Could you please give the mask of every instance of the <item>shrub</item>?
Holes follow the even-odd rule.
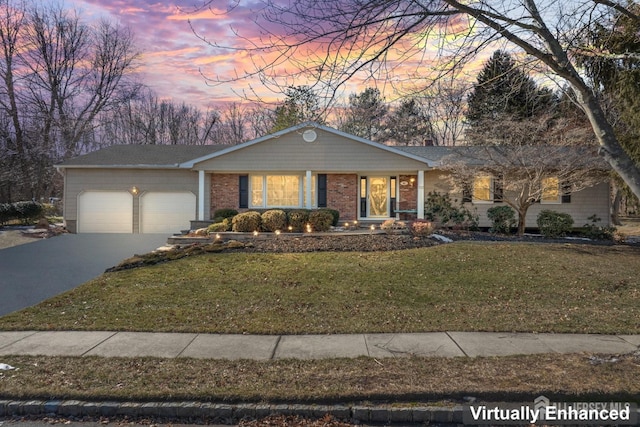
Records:
[[[537,223],[539,230],[545,237],[552,238],[564,236],[571,231],[574,222],[570,214],[557,212],[549,210],[542,210],[537,217]]]
[[[388,219],[390,220],[386,220],[381,224],[380,228],[388,234],[390,234],[394,232],[395,231],[402,230],[406,230],[406,223],[402,221],[400,221],[393,219]]]
[[[260,213],[253,211],[241,213],[233,217],[232,222],[232,230],[235,232],[251,232],[255,231],[260,230],[262,221]]]
[[[232,221],[230,218],[226,218],[219,222],[210,225],[207,229],[208,232],[211,233],[223,232],[230,231],[232,227]]]
[[[309,220],[309,216],[310,212],[308,210],[298,209],[293,210],[289,211],[287,216],[288,222],[289,227],[291,227],[293,232],[301,232],[305,230],[306,225]]]
[[[328,208],[320,208],[319,211],[324,211],[329,212],[332,216],[332,221],[331,225],[335,227],[336,226],[338,225],[339,221],[340,215],[339,211],[334,209]]]
[[[432,234],[435,228],[434,224],[429,221],[425,221],[419,220],[413,222],[410,227],[410,231],[412,235],[419,237],[426,237]]]
[[[492,207],[487,210],[487,216],[492,222],[491,232],[508,234],[511,230],[517,223],[515,216],[515,211],[511,207],[506,205]]]
[[[448,193],[443,194],[436,192],[429,192],[425,201],[425,218],[431,221],[435,222],[444,227],[450,227],[474,229],[478,227],[478,216],[471,213],[471,211],[463,206],[455,206]]]
[[[329,231],[333,222],[334,217],[332,213],[326,210],[315,210],[310,213],[308,221],[313,231],[324,232]]]
[[[41,203],[30,201],[21,201],[13,204],[15,209],[17,218],[21,220],[25,225],[41,217],[43,213],[43,207]]]
[[[595,214],[587,218],[592,222],[584,225],[582,231],[582,235],[585,237],[596,240],[613,240],[616,227],[608,226],[610,227],[604,227],[596,224],[602,220]]]
[[[224,219],[226,218],[230,219],[237,215],[238,215],[238,211],[234,209],[226,208],[215,210],[213,216],[215,222],[220,222]]]
[[[262,220],[262,229],[266,231],[273,232],[277,230],[285,230],[287,223],[287,214],[282,210],[276,209],[268,210],[261,214]]]
[[[17,217],[17,212],[16,212],[14,204],[10,203],[3,203],[1,204],[0,205],[0,224],[3,224]]]

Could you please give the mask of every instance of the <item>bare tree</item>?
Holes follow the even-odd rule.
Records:
[[[592,135],[584,134],[590,131],[572,120],[561,117],[545,115],[525,121],[517,120],[487,121],[487,126],[493,126],[483,134],[500,135],[500,141],[486,141],[485,145],[453,148],[453,154],[444,159],[442,168],[449,173],[448,178],[454,188],[468,193],[468,199],[476,199],[482,202],[502,202],[512,207],[518,214],[518,232],[523,235],[526,225],[526,215],[529,208],[547,197],[558,199],[602,182],[608,174],[607,164],[597,154],[596,145],[583,143]]]
[[[99,119],[99,129],[95,132],[96,138],[100,140],[100,146],[110,145],[114,141],[125,144],[135,144],[202,145],[218,143],[221,123],[220,114],[215,110],[211,109],[204,111],[196,107],[184,103],[176,104],[167,100],[160,100],[152,90],[146,88],[134,99],[130,99],[109,110],[102,113]]]
[[[640,196],[640,170],[621,146],[596,97],[576,66],[573,53],[583,49],[576,31],[613,18],[614,12],[623,14],[640,23],[640,17],[622,2],[598,0],[579,0],[572,2],[544,0],[515,0],[511,1],[481,0],[466,2],[455,0],[399,0],[377,1],[341,0],[294,0],[283,3],[273,0],[263,0],[262,14],[255,20],[265,35],[259,43],[245,38],[256,67],[252,75],[258,75],[265,81],[277,81],[283,63],[288,62],[296,70],[283,77],[289,78],[297,76],[325,83],[327,88],[335,91],[352,77],[364,75],[402,81],[414,77],[414,73],[404,74],[404,79],[396,77],[402,63],[425,60],[425,48],[435,37],[441,41],[445,72],[467,63],[486,47],[502,40],[535,59],[550,72],[570,83],[577,96],[577,101],[587,116],[600,146],[600,153],[636,194]],[[452,49],[444,45],[453,39]],[[597,55],[607,52],[591,52]]]
[[[420,94],[425,110],[429,112],[431,119],[432,130],[434,138],[434,145],[457,146],[464,140],[464,133],[465,127],[464,118],[464,114],[466,110],[466,95],[469,89],[462,79],[443,77],[444,78],[438,79],[423,92]]]
[[[93,26],[82,22],[77,14],[58,5],[30,3],[8,0],[0,0],[0,114],[10,118],[3,142],[11,159],[10,166],[20,173],[12,197],[39,198],[52,192],[53,162],[80,153],[91,140],[88,136],[92,133],[97,115],[111,108],[132,96],[140,86],[131,80],[128,72],[134,68],[137,55],[134,49],[132,35],[125,29],[104,20]]]

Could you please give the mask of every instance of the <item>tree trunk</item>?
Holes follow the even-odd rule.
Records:
[[[518,235],[522,237],[525,231],[526,221],[526,215],[528,207],[523,209],[518,209]]]
[[[622,191],[617,186],[615,189],[615,195],[612,207],[611,218],[613,225],[618,226],[622,225],[619,217],[620,209],[622,198]]]
[[[600,146],[599,152],[603,157],[628,186],[635,195],[640,198],[640,170],[633,160],[629,156],[619,142],[599,103],[592,93],[590,88],[581,81],[577,82],[575,79],[567,79],[578,93],[578,101],[585,112],[593,129]]]

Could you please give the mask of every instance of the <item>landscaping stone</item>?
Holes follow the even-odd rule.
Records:
[[[99,408],[99,413],[100,415],[108,417],[115,416],[120,408],[120,404],[117,402],[102,402]]]
[[[200,411],[202,404],[199,402],[192,401],[194,402],[182,402],[176,409],[176,413],[177,417],[182,418],[188,418],[197,417],[201,415]]]
[[[39,400],[31,400],[26,402],[22,405],[21,410],[22,414],[27,415],[38,415],[44,412],[49,413],[49,411],[46,411],[44,407],[44,402]]]
[[[369,407],[355,406],[351,409],[352,414],[352,418],[357,421],[366,422],[370,421],[369,420],[369,413],[370,409]]]
[[[81,414],[82,402],[75,400],[68,400],[60,403],[58,410],[58,415],[71,416],[76,416]]]

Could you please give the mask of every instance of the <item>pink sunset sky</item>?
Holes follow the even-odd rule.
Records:
[[[242,53],[210,47],[194,35],[189,23],[204,36],[224,45],[237,46],[238,42],[230,26],[249,30],[253,27],[247,10],[235,9],[231,20],[224,9],[216,11],[205,10],[199,13],[193,13],[198,1],[145,0],[71,0],[65,3],[78,11],[82,20],[89,21],[105,17],[130,28],[133,32],[137,48],[141,52],[139,73],[141,81],[153,89],[159,97],[172,99],[177,102],[184,102],[202,107],[241,100],[233,91],[241,91],[250,82],[240,82],[233,85],[208,85],[203,74],[212,78],[236,70],[241,74],[245,67],[242,63]]]
[[[259,40],[261,29],[253,22],[260,12],[261,3],[256,0],[241,0],[229,14],[226,8],[230,2],[225,0],[215,1],[211,4],[219,9],[196,10],[196,6],[203,4],[203,0],[67,0],[67,5],[79,11],[81,19],[89,21],[106,17],[128,27],[133,31],[137,46],[141,53],[140,80],[155,91],[159,97],[195,105],[204,108],[244,100],[240,94],[254,92],[265,101],[274,100],[283,97],[269,90],[256,77],[229,83],[216,85],[207,82],[205,77],[213,78],[246,74],[254,69],[246,53],[241,50],[217,48],[209,45],[195,36],[189,22],[199,35],[222,46],[243,47],[247,42],[236,35],[235,30],[245,38]],[[344,89],[344,96],[363,90],[364,86],[361,81],[353,80]],[[396,97],[383,79],[376,83],[388,100]],[[417,70],[423,66],[426,58],[422,57],[419,62],[407,64]],[[288,83],[297,85],[305,83],[296,81]]]

